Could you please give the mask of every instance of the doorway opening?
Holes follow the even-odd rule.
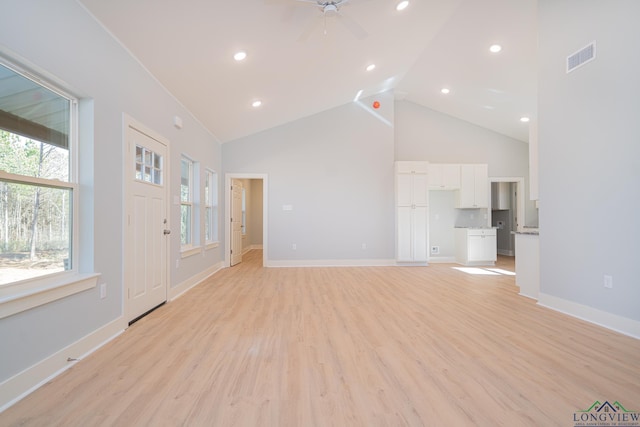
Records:
[[[252,249],[262,249],[263,266],[268,266],[268,174],[236,173],[226,173],[225,178],[225,266],[229,267],[242,261],[242,254]],[[235,196],[233,189],[235,185]]]
[[[524,191],[524,178],[520,177],[491,177],[490,180],[491,185],[490,190],[491,201],[490,218],[490,225],[497,228],[497,254],[505,256],[515,257],[515,239],[514,232],[521,230],[524,223],[525,202]]]

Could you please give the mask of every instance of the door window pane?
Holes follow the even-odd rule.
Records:
[[[163,176],[163,160],[162,156],[144,147],[137,145],[136,148],[136,179],[142,181],[159,185],[163,184],[162,178]]]

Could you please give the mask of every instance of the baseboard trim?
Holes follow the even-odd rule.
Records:
[[[498,248],[497,253],[498,255],[511,256],[515,256],[515,252],[511,250],[499,249]]]
[[[640,340],[640,322],[577,303],[547,294],[540,293],[538,299],[538,304],[542,306],[580,319]]]
[[[455,257],[430,257],[429,259],[429,263],[456,263],[456,261]]]
[[[174,287],[169,289],[168,301],[172,301],[178,298],[194,287],[201,283],[205,280],[212,276],[224,267],[224,263],[222,261],[217,263],[210,268],[199,273],[193,276]]]
[[[267,266],[268,267],[348,267],[371,266],[392,266],[396,265],[396,261],[391,259],[346,259],[342,260],[269,260]]]
[[[49,381],[62,373],[124,332],[126,325],[121,316],[70,345],[6,380],[0,384],[0,413],[25,397]],[[74,361],[68,361],[70,357]]]

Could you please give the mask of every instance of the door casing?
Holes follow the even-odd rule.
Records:
[[[259,179],[263,181],[263,266],[269,267],[268,248],[268,188],[268,174],[254,173],[226,173],[225,176],[225,226],[225,255],[224,266],[229,267],[231,263],[231,186],[232,179]]]

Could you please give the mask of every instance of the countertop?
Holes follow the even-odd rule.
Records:
[[[479,226],[455,226],[454,228],[473,229],[497,229],[497,227]]]
[[[537,228],[524,227],[522,231],[514,231],[510,232],[513,234],[522,235],[539,235],[539,229]]]

